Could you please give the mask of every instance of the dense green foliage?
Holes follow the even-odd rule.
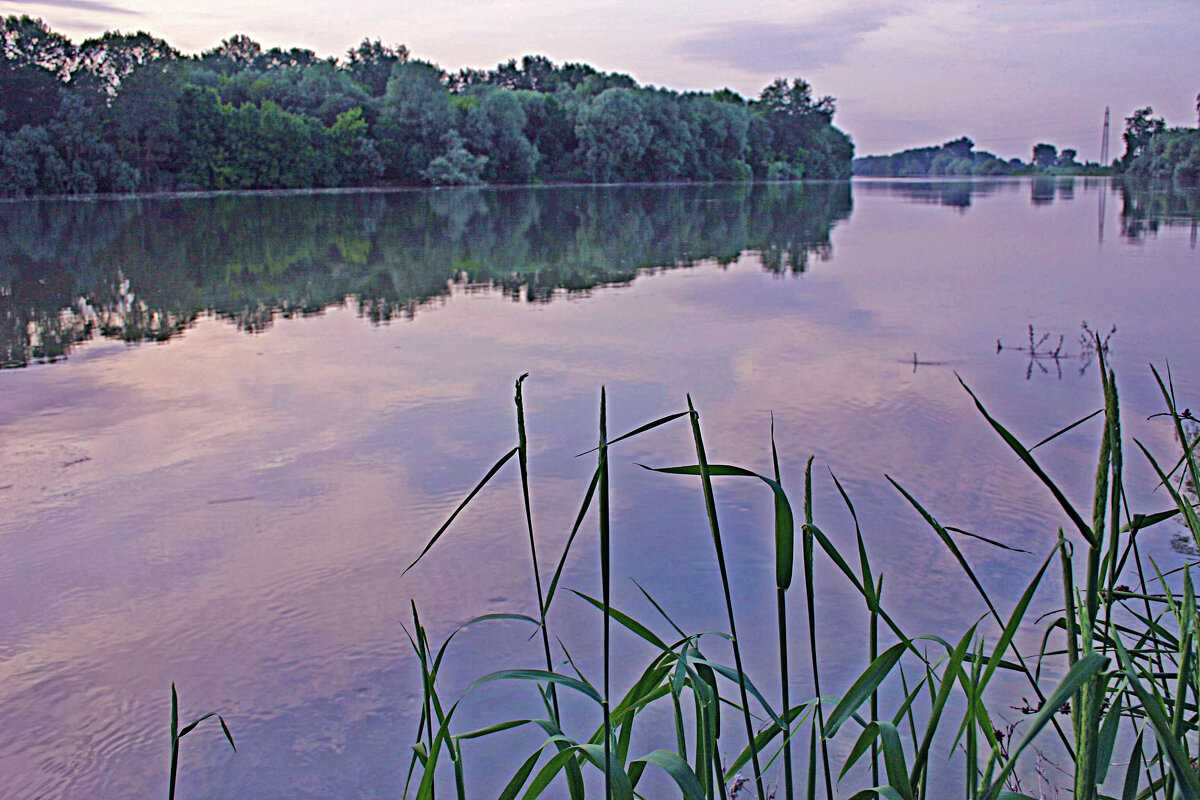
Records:
[[[814,97],[807,81],[778,79],[751,102],[731,92],[685,93],[640,86],[627,75],[600,72],[584,64],[556,65],[536,55],[489,70],[465,70],[450,75],[434,64],[410,58],[407,48],[365,40],[342,59],[321,59],[307,49],[264,49],[246,36],[236,36],[199,55],[186,56],[148,33],[108,33],[77,45],[31,17],[9,16],[0,33],[0,195],[112,192],[169,189],[258,189],[389,184],[437,185],[482,183],[694,181],[849,177],[854,145],[833,123],[834,99]]]
[[[1126,174],[1140,177],[1173,179],[1190,183],[1200,182],[1200,129],[1180,127],[1168,128],[1163,119],[1151,117],[1154,109],[1148,107],[1138,110],[1127,119],[1124,137],[1126,152],[1117,164],[1118,168]]]
[[[1076,161],[1077,150],[1067,148],[1060,151],[1053,144],[1039,143],[1033,147],[1031,163],[1026,163],[1016,158],[1005,160],[988,151],[976,151],[972,140],[965,136],[942,145],[911,149],[885,156],[870,156],[853,159],[853,174],[864,176],[899,177],[1052,174],[1100,174],[1106,171],[1099,164],[1081,164]]]

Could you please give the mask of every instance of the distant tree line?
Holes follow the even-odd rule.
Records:
[[[1105,174],[1107,169],[1096,163],[1080,163],[1076,160],[1077,150],[1068,148],[1059,151],[1053,144],[1039,143],[1033,147],[1032,158],[1028,163],[1016,158],[1005,160],[988,151],[976,151],[972,140],[965,136],[942,145],[911,149],[885,156],[870,156],[853,159],[853,174],[867,176],[908,177],[982,175],[986,176],[1038,174],[1047,175],[1070,175]]]
[[[683,93],[638,85],[629,75],[601,72],[583,63],[557,65],[540,55],[509,61],[492,70],[465,70],[452,74],[431,63],[411,58],[407,48],[365,40],[341,59],[321,58],[303,48],[265,50],[247,36],[235,36],[199,55],[185,55],[151,34],[110,32],[77,44],[29,16],[8,16],[0,33],[0,195],[65,194],[172,189],[254,189],[353,186],[373,184],[435,185],[484,183],[694,181],[849,177],[854,148],[848,136],[833,126],[834,98],[814,96],[807,81],[778,79],[750,101],[727,89],[709,93]]]
[[[851,166],[855,175],[904,177],[946,175],[1064,174],[1070,175],[1113,174],[1176,180],[1187,183],[1200,183],[1200,93],[1196,97],[1197,127],[1168,127],[1164,119],[1154,117],[1151,106],[1139,109],[1126,119],[1123,137],[1126,152],[1109,165],[1077,162],[1075,149],[1058,150],[1053,144],[1040,143],[1034,146],[1030,163],[1015,158],[1005,161],[988,152],[974,150],[974,143],[965,137],[937,146],[912,149],[886,156],[870,156],[854,159]]]

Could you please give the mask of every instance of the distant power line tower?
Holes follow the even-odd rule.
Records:
[[[1107,166],[1109,162],[1110,115],[1110,108],[1106,107],[1104,118],[1100,157],[1100,165]]]

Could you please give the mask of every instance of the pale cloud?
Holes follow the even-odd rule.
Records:
[[[719,64],[757,74],[789,74],[843,62],[865,34],[881,29],[895,12],[891,10],[871,9],[836,13],[806,22],[781,24],[769,21],[743,21],[712,26],[685,38],[677,44],[677,51],[695,61]]]
[[[36,10],[37,7],[49,7],[108,14],[141,16],[141,12],[120,6],[100,0],[22,0],[20,5],[24,7],[31,6]],[[3,2],[0,6],[16,5],[15,3]]]

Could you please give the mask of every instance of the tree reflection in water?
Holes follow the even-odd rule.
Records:
[[[758,251],[766,269],[779,273],[804,272],[809,259],[829,257],[831,227],[851,214],[848,182],[799,184],[544,188],[172,197],[133,200],[37,201],[0,204],[0,367],[61,360],[77,345],[98,336],[135,342],[168,340],[209,314],[254,334],[267,330],[277,318],[318,314],[331,306],[352,303],[363,318],[377,324],[411,317],[423,306],[458,289],[499,291],[515,300],[546,303],[561,295],[631,282],[641,270],[686,267],[707,259],[729,264],[745,251]]]

